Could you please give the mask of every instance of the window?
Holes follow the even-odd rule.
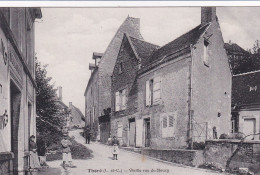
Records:
[[[252,91],[256,91],[257,90],[257,86],[250,86],[249,92],[250,91],[251,92]]]
[[[115,103],[116,105],[115,111],[125,110],[126,108],[126,89],[122,89],[124,90],[121,90],[117,92],[116,93]]]
[[[175,115],[177,114],[163,114],[161,117],[161,122],[162,136],[163,138],[172,137],[174,136],[174,127]]]
[[[160,77],[156,77],[156,78],[148,80],[147,82],[146,80],[146,106],[149,106],[160,103],[161,95],[161,79]]]
[[[119,73],[122,73],[123,71],[123,63],[121,61],[119,64]]]
[[[206,40],[204,40],[204,48],[203,59],[204,65],[209,66],[209,62],[208,57],[209,56],[208,53],[208,48],[209,42]]]

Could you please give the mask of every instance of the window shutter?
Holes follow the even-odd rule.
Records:
[[[167,136],[169,137],[173,137],[174,135],[174,122],[175,116],[173,115],[169,115],[168,118],[168,123],[169,121],[168,126],[168,131]]]
[[[167,129],[168,131],[167,122],[168,124],[167,120],[167,116],[163,115],[165,116],[161,116],[161,125],[162,133],[162,137],[165,138],[167,137]]]
[[[126,109],[126,89],[125,89],[123,90],[122,91],[122,109]]]
[[[119,92],[116,92],[115,105],[115,111],[119,111],[120,109],[120,99]]]
[[[118,124],[117,133],[117,137],[120,138],[122,138],[123,132],[123,126],[121,122],[119,123]]]
[[[146,106],[149,106],[151,104],[150,95],[150,81],[148,81],[150,80],[146,81]]]
[[[161,77],[156,77],[155,79],[154,77],[153,92],[153,103],[156,104],[160,102],[161,96]]]

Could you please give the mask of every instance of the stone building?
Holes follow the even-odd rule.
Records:
[[[149,55],[154,51],[160,47],[142,40],[132,37],[125,34],[121,45],[117,59],[112,76],[111,97],[112,110],[111,117],[111,131],[112,135],[116,135],[123,145],[128,146],[136,146],[135,137],[136,124],[135,120],[138,116],[138,98],[137,77],[137,73],[140,67],[147,63],[146,60]]]
[[[74,128],[72,127],[81,128],[85,126],[85,121],[84,123],[85,118],[81,111],[80,110],[80,109],[73,105],[72,102],[69,102],[69,108],[68,108],[70,112],[69,123],[69,128]]]
[[[231,126],[231,74],[222,36],[216,13],[216,7],[201,7],[201,22],[198,26],[169,43],[157,49],[153,50],[148,49],[142,44],[134,50],[128,48],[132,45],[122,43],[117,63],[115,67],[114,74],[116,74],[115,85],[113,85],[114,76],[112,76],[112,113],[111,130],[112,134],[122,138],[121,141],[123,145],[141,147],[147,147],[159,149],[185,148],[191,145],[194,141],[204,141],[208,138],[213,138],[213,127],[219,135],[223,133],[229,133]],[[139,52],[149,54],[136,62],[135,57],[138,53],[139,49]],[[127,76],[120,72],[125,69],[131,69],[135,69],[127,72]],[[122,58],[129,60],[124,62],[120,62],[121,58],[121,52],[125,54]],[[128,65],[130,60],[134,60],[131,66]],[[137,98],[137,104],[135,99],[131,98]]]
[[[260,95],[259,91],[260,83],[259,78],[260,80],[260,70],[256,71],[240,74],[234,75],[232,79],[232,133],[242,132],[245,136],[250,135],[250,136],[245,139],[249,140],[260,140],[260,135],[251,135],[252,134],[260,133]]]
[[[34,22],[36,18],[41,18],[42,16],[40,8],[0,8],[0,70],[0,149],[0,174],[7,174],[12,170],[14,175],[21,171],[21,174],[28,169],[28,162],[29,140],[30,135],[36,135],[36,99],[35,66],[35,50],[34,46],[35,26]],[[12,158],[13,163],[9,164]]]
[[[85,111],[86,125],[88,125],[94,130],[93,135],[95,138],[99,135],[99,131],[100,127],[99,126],[98,117],[105,116],[109,117],[111,115],[105,115],[105,111],[109,111],[111,108],[111,77],[114,67],[118,53],[122,40],[124,33],[126,33],[134,37],[138,38],[142,38],[140,31],[140,20],[137,18],[127,17],[118,29],[114,36],[110,42],[104,53],[99,53],[93,52],[93,59],[95,60],[95,64],[90,64],[89,68],[91,71],[91,76],[89,80],[84,94],[85,98]],[[106,132],[109,131],[103,127],[105,133]],[[110,119],[106,119],[106,121]]]

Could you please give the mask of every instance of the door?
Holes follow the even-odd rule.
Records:
[[[11,122],[11,150],[14,154],[13,166],[14,172],[15,175],[18,174],[18,152],[19,144],[18,140],[19,130],[20,109],[21,103],[21,93],[14,83],[12,82],[11,81],[10,88],[10,110],[11,118],[10,116]]]
[[[150,147],[151,132],[150,127],[150,119],[146,120],[145,121],[145,147]]]
[[[142,147],[143,145],[143,119],[137,119],[136,122],[136,147]]]
[[[255,134],[256,128],[255,130],[256,124],[256,120],[254,119],[244,119],[244,127],[243,129],[244,133],[246,136],[251,134]],[[250,135],[252,136],[249,136],[245,139],[248,140],[254,140],[254,135]]]
[[[135,145],[135,122],[133,121],[131,122],[129,122],[129,146],[134,147]]]

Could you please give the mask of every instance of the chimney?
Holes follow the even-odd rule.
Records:
[[[63,101],[62,100],[62,87],[60,85],[58,88],[58,96],[59,100]]]
[[[208,23],[216,20],[216,7],[201,7],[201,26],[203,26]]]
[[[72,102],[69,102],[69,108],[73,107],[72,106]]]

